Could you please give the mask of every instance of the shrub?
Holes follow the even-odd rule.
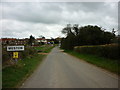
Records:
[[[2,54],[2,63],[6,62],[11,59],[11,54],[10,53],[6,51],[3,51],[1,52],[5,54]]]
[[[31,47],[27,46],[26,46],[24,51],[20,52],[20,58],[24,58],[28,56],[31,56],[37,53],[37,52],[34,48],[30,46]]]
[[[89,46],[78,46],[74,47],[74,51],[81,53],[87,54],[91,54],[100,56],[112,59],[119,59],[120,58],[119,53],[119,48],[117,44],[111,44],[107,45],[103,45]]]

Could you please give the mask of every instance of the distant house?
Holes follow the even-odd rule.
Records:
[[[47,40],[44,38],[37,38],[36,41],[38,44],[47,44]]]
[[[16,38],[1,38],[0,40],[3,46],[4,45],[11,45],[15,44]]]
[[[17,39],[16,41],[16,45],[24,45],[28,44],[29,39],[27,38],[23,39]]]
[[[27,44],[29,39],[28,38],[22,39],[10,38],[1,38],[0,40],[3,46],[4,45],[26,45]]]
[[[47,44],[51,44],[51,39],[45,39],[47,40]]]

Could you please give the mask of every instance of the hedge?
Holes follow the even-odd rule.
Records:
[[[120,49],[118,45],[119,44],[110,44],[106,45],[102,45],[90,46],[78,46],[74,47],[74,51],[75,51],[79,53],[88,54],[96,55],[107,58],[114,59],[119,59],[120,57],[119,53]]]

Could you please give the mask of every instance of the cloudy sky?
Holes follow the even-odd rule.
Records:
[[[73,24],[79,24],[79,26],[92,25],[96,25],[100,26],[104,28],[108,31],[112,31],[112,30],[114,27],[116,31],[118,28],[118,3],[116,2],[73,2],[55,2],[57,3],[51,2],[4,2],[0,3],[0,8],[1,6],[0,12],[2,12],[2,18],[0,18],[0,23],[2,30],[2,37],[22,38],[27,38],[31,35],[35,36],[35,38],[37,38],[41,35],[46,36],[44,37],[49,38],[53,37],[54,38],[60,36],[64,36],[61,32],[62,28],[64,28],[68,23]]]

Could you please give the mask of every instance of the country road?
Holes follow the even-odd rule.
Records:
[[[118,77],[99,68],[84,61],[78,59],[72,56],[60,51],[58,47],[55,47],[48,55],[39,67],[35,71],[24,83],[21,87],[22,88],[118,88]]]

